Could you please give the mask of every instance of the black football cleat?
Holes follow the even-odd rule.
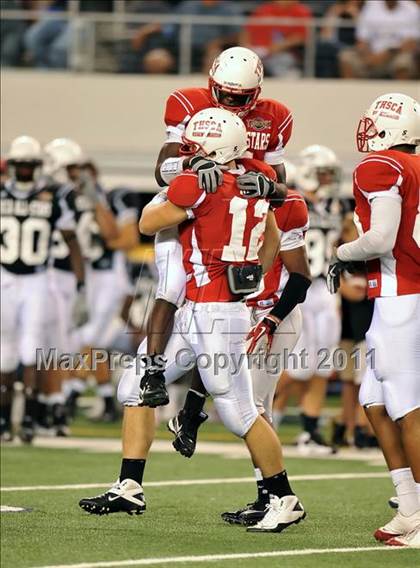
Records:
[[[126,479],[121,482],[117,481],[107,492],[96,497],[82,499],[78,502],[80,507],[90,514],[101,515],[124,512],[130,515],[140,515],[145,511],[146,507],[142,486],[132,479]]]
[[[233,512],[225,512],[221,514],[222,519],[227,523],[245,526],[251,526],[259,522],[265,515],[269,506],[269,502],[265,501],[257,501],[248,504],[243,508]]]
[[[145,406],[153,408],[160,406],[166,406],[169,402],[169,396],[166,388],[164,375],[162,371],[150,373],[147,369],[140,382],[140,395],[139,397],[141,402],[140,406]]]
[[[30,419],[24,418],[20,429],[18,433],[19,437],[24,444],[31,444],[35,436],[35,427],[34,422]]]
[[[175,437],[173,444],[175,450],[185,457],[191,458],[195,451],[199,426],[208,419],[208,415],[202,410],[198,415],[190,416],[182,409],[176,416],[170,419],[167,425],[169,431],[173,433]]]

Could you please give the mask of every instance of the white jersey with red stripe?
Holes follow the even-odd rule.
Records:
[[[261,171],[272,179],[276,178],[275,171],[265,163],[255,160],[244,159],[237,162],[237,169],[225,172],[223,183],[214,194],[207,194],[199,188],[197,175],[190,170],[181,174],[171,182],[167,194],[168,200],[180,207],[189,208],[191,221],[187,221],[180,226],[179,236],[183,251],[183,261],[187,278],[186,291],[186,298],[195,302],[231,302],[241,299],[230,291],[227,275],[227,265],[246,265],[258,263],[258,251],[262,243],[269,203],[264,199],[245,199],[237,188],[236,177],[248,171]]]
[[[356,204],[355,213],[355,222],[360,234],[370,230],[371,204],[375,198],[390,197],[401,201],[401,218],[395,246],[391,252],[373,260],[367,262],[368,274],[368,294],[370,298],[420,293],[420,156],[393,150],[387,150],[369,154],[355,169],[353,177],[353,190]]]
[[[304,237],[309,226],[308,209],[305,200],[297,191],[289,190],[285,201],[281,208],[275,208],[274,212],[280,235],[280,251],[288,251],[305,246]],[[255,307],[264,308],[273,306],[279,299],[289,277],[289,273],[283,264],[279,254],[270,270],[265,274],[260,286],[260,290],[248,297],[246,302],[249,307]]]
[[[284,148],[288,142],[292,133],[293,119],[291,112],[286,106],[275,100],[262,98],[257,101],[256,106],[243,117],[248,133],[249,157],[263,161],[271,165],[277,165],[283,162]],[[193,115],[202,109],[217,106],[214,101],[208,88],[187,88],[174,91],[167,99],[164,119],[166,124],[167,142],[173,142],[182,143],[182,139],[186,126]]]

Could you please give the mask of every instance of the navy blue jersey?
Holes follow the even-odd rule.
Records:
[[[326,276],[333,249],[341,235],[343,220],[346,214],[352,210],[349,200],[332,197],[321,199],[316,203],[306,199],[309,215],[309,228],[306,234],[305,240],[311,272],[311,276],[314,278]]]
[[[32,189],[26,190],[19,189],[11,179],[1,186],[0,192],[1,202],[1,265],[7,270],[16,274],[30,274],[46,270],[52,244],[52,234],[55,229],[72,229],[74,225],[73,213],[62,198],[57,185],[45,180],[35,184]]]

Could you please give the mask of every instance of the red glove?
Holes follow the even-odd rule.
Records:
[[[247,350],[247,354],[254,353],[262,349],[268,354],[270,352],[275,332],[280,320],[274,316],[270,315],[266,315],[259,323],[252,327],[246,338],[249,343]]]

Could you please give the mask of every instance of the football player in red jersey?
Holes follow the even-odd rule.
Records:
[[[377,97],[360,122],[357,134],[358,150],[371,152],[354,170],[353,188],[356,205],[355,220],[360,236],[356,241],[339,246],[336,259],[330,266],[328,280],[330,289],[333,293],[339,285],[340,273],[353,261],[367,261],[368,296],[375,300],[373,319],[366,337],[368,347],[374,354],[361,386],[359,398],[375,431],[385,457],[399,500],[398,512],[390,522],[375,531],[375,538],[390,545],[420,547],[420,279],[420,156],[416,155],[416,146],[420,145],[420,104],[407,95],[392,93]]]
[[[305,300],[306,292],[311,282],[310,269],[304,239],[309,223],[307,206],[304,199],[298,192],[290,190],[281,208],[275,208],[274,212],[280,240],[280,252],[270,270],[266,273],[258,291],[248,296],[245,303],[251,310],[251,321],[254,325],[248,335],[248,353],[266,353],[267,357],[261,363],[252,367],[251,372],[254,401],[260,414],[272,425],[272,407],[274,395],[279,376],[287,365],[288,357],[294,349],[302,328],[302,317],[298,304]],[[232,524],[254,525],[263,519],[268,501],[268,496],[262,481],[262,475],[258,467],[254,467],[257,486],[257,499],[238,511],[222,513],[222,519]]]
[[[215,194],[207,194],[199,187],[197,174],[189,170],[170,183],[166,202],[150,204],[143,210],[140,226],[142,233],[153,234],[164,228],[180,225],[180,238],[183,250],[183,261],[187,275],[186,303],[177,311],[175,329],[166,348],[167,363],[165,378],[168,383],[180,378],[185,372],[185,367],[204,358],[211,363],[201,366],[201,374],[206,389],[212,396],[219,415],[227,428],[245,440],[253,461],[261,469],[265,489],[271,498],[260,524],[247,530],[260,532],[279,532],[303,519],[305,515],[302,505],[291,489],[283,465],[279,440],[270,426],[259,414],[253,401],[250,371],[247,364],[245,339],[250,327],[249,310],[242,301],[243,293],[257,290],[261,265],[269,268],[278,251],[278,233],[273,213],[269,209],[269,198],[275,196],[274,185],[275,172],[270,166],[255,160],[238,160],[247,148],[245,125],[237,116],[223,109],[202,110],[186,129],[186,142],[199,145],[202,156],[210,156],[218,163],[227,165],[223,183]],[[80,501],[80,506],[90,513],[103,514],[122,511],[141,513],[145,508],[141,483],[146,458],[153,439],[154,425],[153,411],[149,408],[137,409],[139,421],[134,431],[124,423],[124,457],[119,481],[105,495]],[[126,416],[142,403],[145,370],[136,371],[134,366],[123,374],[118,391],[119,400],[125,405]],[[268,191],[246,196],[238,188],[237,179],[248,170],[262,172],[270,183]],[[144,354],[146,345],[143,341],[138,354]]]
[[[198,174],[200,188],[208,192],[215,192],[223,179],[223,167],[209,158],[195,155],[188,157],[180,155],[185,129],[194,114],[202,109],[214,106],[227,109],[239,115],[246,125],[249,156],[262,160],[274,167],[279,183],[285,181],[283,158],[284,149],[291,135],[293,121],[291,112],[286,106],[275,100],[259,98],[263,80],[263,68],[259,57],[251,50],[241,47],[234,47],[224,51],[216,58],[210,72],[208,88],[188,88],[175,91],[168,97],[165,112],[165,119],[167,138],[159,154],[156,167],[156,179],[160,185],[166,185],[184,170],[190,168]],[[180,262],[181,252],[176,229],[157,234],[155,252],[159,272],[159,285],[155,304],[149,322],[148,335],[149,355],[162,353],[171,332],[174,312],[182,304],[185,275]],[[175,436],[174,446],[184,455],[191,456],[194,450],[198,426],[208,417],[203,411],[205,395],[199,376],[196,372],[183,409],[168,425]],[[250,176],[247,181],[248,187],[266,183],[261,172],[256,176]],[[280,197],[285,197],[287,189],[280,183],[275,187]],[[160,397],[154,397],[153,404],[166,402],[168,398],[163,392]],[[146,396],[145,403],[151,404],[150,398]]]

